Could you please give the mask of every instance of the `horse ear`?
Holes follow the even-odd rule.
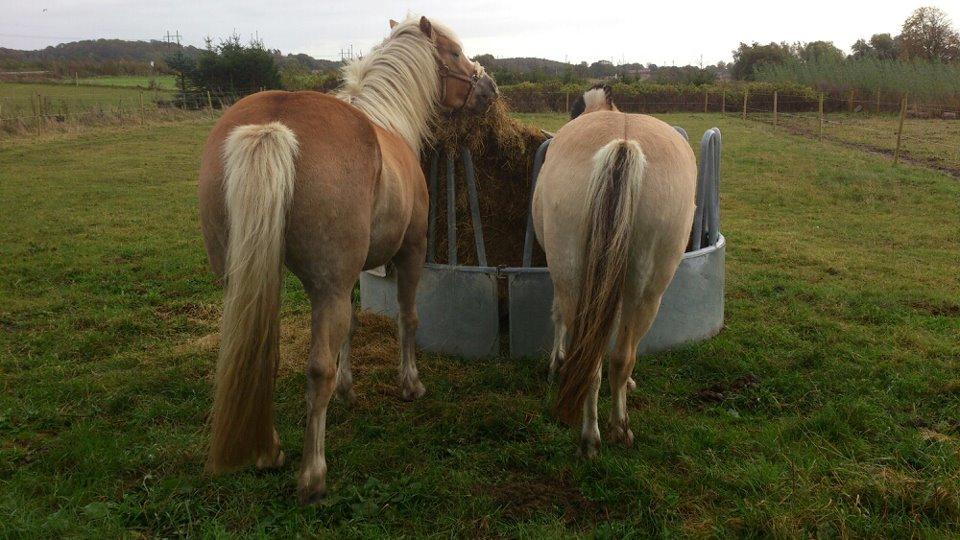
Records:
[[[422,16],[419,22],[419,26],[422,32],[428,37],[432,39],[434,38],[434,33],[431,22],[424,16]]]
[[[395,28],[398,24],[399,23],[395,20],[391,19],[389,21],[389,26],[391,30]]]

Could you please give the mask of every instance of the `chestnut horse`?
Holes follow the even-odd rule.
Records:
[[[552,373],[559,366],[561,378],[558,400],[558,415],[570,424],[582,420],[580,451],[589,458],[596,454],[601,444],[596,412],[602,361],[613,336],[617,335],[609,360],[608,375],[612,396],[610,419],[611,438],[628,446],[633,444],[626,407],[626,392],[634,386],[631,375],[636,359],[636,347],[655,319],[663,295],[683,256],[693,222],[697,168],[693,151],[673,127],[650,116],[617,112],[607,87],[597,86],[585,93],[575,105],[573,119],[557,132],[540,171],[533,199],[533,218],[536,235],[544,250],[554,287],[555,344],[550,367]]]
[[[210,265],[226,284],[207,469],[213,472],[228,471],[255,461],[259,468],[279,467],[285,460],[274,425],[273,390],[279,354],[279,305],[284,263],[300,280],[311,302],[311,342],[307,366],[307,426],[297,491],[302,504],[313,503],[325,494],[325,418],[333,391],[349,401],[353,396],[349,359],[349,339],[353,322],[352,291],[361,271],[393,262],[397,270],[401,361],[399,381],[403,398],[410,401],[425,393],[415,364],[416,291],[425,259],[428,195],[419,159],[421,147],[441,109],[474,111],[487,107],[498,91],[491,78],[464,54],[460,42],[450,30],[425,18],[391,22],[392,34],[366,56],[343,68],[344,83],[337,98],[317,92],[262,92],[242,99],[228,110],[210,132],[203,154],[199,182],[201,224]]]

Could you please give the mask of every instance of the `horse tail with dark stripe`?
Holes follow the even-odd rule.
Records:
[[[593,157],[594,164],[589,183],[589,209],[585,217],[585,234],[582,242],[581,279],[576,315],[569,330],[570,343],[562,369],[557,408],[561,420],[572,424],[579,420],[593,378],[599,371],[601,362],[608,347],[620,305],[628,268],[632,241],[632,229],[646,163],[646,159],[638,141],[617,139],[604,146]]]

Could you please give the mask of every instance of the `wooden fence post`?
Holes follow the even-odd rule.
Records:
[[[773,98],[773,124],[778,126],[778,91],[774,91]]]
[[[876,108],[875,112],[879,115],[881,108],[881,91],[878,87],[876,93]]]
[[[721,92],[721,115],[725,115],[725,90],[724,88]]]
[[[903,128],[907,105],[907,95],[905,92],[901,99],[901,105],[898,129],[897,132],[896,146],[894,156],[894,165],[898,164],[900,155]]]
[[[748,89],[746,87],[744,90],[743,102],[742,117],[743,120],[746,120],[747,116]]]
[[[852,113],[854,112],[854,91],[852,90],[851,89],[848,100],[849,112]]]
[[[142,89],[139,93],[139,98],[140,116],[141,124],[144,124],[145,121],[144,112],[143,94]]]
[[[35,112],[36,126],[37,136],[39,137],[41,134],[41,119],[42,115],[41,108],[41,100],[39,92],[35,92],[36,105]]]
[[[213,111],[211,94],[209,90],[207,90],[207,94],[208,108],[210,112],[211,118],[213,115]]]
[[[823,140],[824,126],[824,94],[821,92],[819,96],[819,139],[822,143]]]
[[[565,91],[565,111],[568,112],[570,111],[569,98],[569,91]]]
[[[709,95],[707,90],[705,90],[704,93],[704,108],[703,112],[706,113],[708,112],[708,95]]]

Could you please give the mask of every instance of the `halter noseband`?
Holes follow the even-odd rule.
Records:
[[[445,62],[441,62],[439,69],[442,90],[441,93],[441,102],[446,101],[446,79],[450,78],[458,80],[469,84],[469,89],[463,101],[460,106],[455,108],[454,111],[460,111],[466,106],[469,100],[479,83],[480,76],[475,72],[472,76],[465,75],[451,71],[449,67]]]

